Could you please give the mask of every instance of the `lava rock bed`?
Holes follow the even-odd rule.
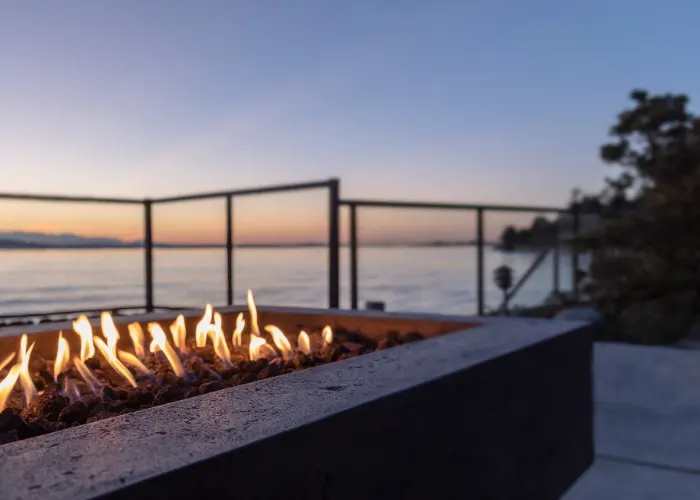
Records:
[[[355,333],[336,330],[333,344],[321,347],[307,356],[297,351],[293,359],[284,360],[280,357],[249,360],[248,346],[232,348],[231,353],[231,364],[227,365],[218,358],[210,345],[201,348],[191,345],[187,353],[178,353],[186,372],[184,379],[176,376],[162,351],[148,354],[144,363],[154,374],[147,376],[136,376],[137,387],[130,386],[102,357],[96,356],[86,360],[86,364],[102,385],[99,395],[92,393],[74,366],[60,376],[57,384],[52,375],[53,363],[33,354],[30,364],[30,373],[39,395],[27,406],[19,382],[15,387],[6,408],[0,414],[0,445],[85,424],[224,389],[384,349],[424,338],[422,334],[415,332],[404,334],[388,332],[386,338],[379,342],[364,337]],[[75,381],[82,397],[73,401],[64,395],[62,378],[67,376]],[[7,369],[0,373],[0,379],[6,375]],[[316,338],[318,346],[319,334],[313,334]]]

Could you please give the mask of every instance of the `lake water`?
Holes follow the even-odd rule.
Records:
[[[76,309],[137,305],[144,304],[143,273],[143,252],[137,248],[111,250],[0,250],[0,315]],[[472,247],[385,248],[365,247],[359,249],[359,289],[360,307],[367,300],[385,301],[389,310],[471,314],[476,311],[476,249]],[[327,250],[323,248],[273,249],[247,249],[235,249],[234,261],[235,303],[245,303],[246,289],[253,288],[258,304],[327,307]],[[224,249],[156,249],[154,255],[155,305],[202,306],[208,302],[222,306],[226,301],[226,265]],[[486,305],[490,308],[498,307],[502,295],[492,282],[492,270],[506,263],[515,269],[516,279],[524,273],[535,257],[535,253],[523,252],[507,254],[487,247],[485,254]],[[536,305],[552,291],[553,268],[551,255],[515,297],[513,303],[519,305]],[[341,248],[341,307],[349,308],[349,281],[348,248]],[[560,277],[562,290],[571,289],[570,257],[564,252],[561,257]]]

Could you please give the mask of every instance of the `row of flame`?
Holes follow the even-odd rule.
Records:
[[[135,388],[138,384],[131,370],[140,376],[148,376],[153,374],[144,364],[146,358],[145,337],[141,325],[135,322],[128,325],[128,330],[133,346],[134,353],[117,349],[119,334],[112,316],[105,311],[101,315],[101,329],[104,339],[94,336],[89,320],[83,315],[73,322],[73,330],[79,335],[81,343],[79,356],[73,356],[72,361],[86,385],[96,394],[100,391],[102,385],[84,362],[96,355],[96,347],[105,359],[126,382]],[[176,375],[182,378],[186,374],[175,346],[182,353],[188,353],[186,324],[184,317],[181,313],[170,326],[173,341],[173,346],[168,340],[163,328],[156,322],[148,323],[147,329],[152,339],[148,349],[152,353],[162,351]],[[13,365],[4,379],[0,383],[0,412],[4,409],[11,392],[19,379],[25,401],[28,406],[38,393],[29,373],[29,365],[34,343],[27,347],[28,339],[26,333],[21,339],[17,362]],[[195,340],[197,347],[205,347],[209,338],[219,360],[225,365],[231,366],[231,354],[223,331],[221,314],[213,311],[212,305],[207,304],[203,317],[196,325]],[[248,306],[251,318],[250,340],[248,349],[250,360],[277,356],[275,349],[261,336],[253,294],[248,290]],[[59,331],[57,353],[53,369],[54,380],[58,383],[60,375],[70,368],[71,359],[69,344]],[[274,325],[268,325],[263,328],[270,334],[283,359],[294,359],[295,350],[281,329]],[[231,341],[233,348],[242,347],[242,336],[246,323],[243,313],[239,313]],[[63,393],[73,400],[80,398],[80,394],[75,380],[63,377]],[[297,349],[304,354],[312,354],[309,335],[302,330],[297,337]],[[324,347],[334,341],[331,326],[325,326],[322,333]],[[0,361],[0,370],[4,369],[16,356],[12,353]]]

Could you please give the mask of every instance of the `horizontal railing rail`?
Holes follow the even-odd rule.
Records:
[[[0,200],[33,201],[60,202],[87,203],[120,204],[143,204],[144,200],[142,199],[119,198],[105,197],[81,196],[50,195],[46,194],[34,194],[12,193],[0,193]]]
[[[144,304],[139,305],[109,306],[98,308],[84,308],[36,312],[10,313],[0,314],[0,321],[9,319],[36,318],[43,318],[53,316],[64,317],[73,315],[84,314],[100,313],[104,311],[118,312],[123,311],[130,311],[145,310]],[[169,306],[154,306],[154,310],[178,310],[187,309],[191,307],[167,305]]]
[[[200,200],[227,197],[234,197],[251,195],[264,194],[303,190],[321,188],[327,188],[332,182],[339,181],[336,179],[330,179],[328,180],[316,181],[276,185],[224,191],[182,195],[152,199],[152,203],[165,203]]]
[[[401,208],[424,209],[451,210],[480,210],[489,211],[512,212],[551,213],[565,213],[570,210],[560,207],[529,206],[521,205],[509,205],[475,204],[450,203],[430,202],[399,201],[377,200],[355,199],[343,199],[340,204],[348,206],[383,208]]]

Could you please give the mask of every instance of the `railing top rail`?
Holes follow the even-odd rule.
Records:
[[[0,200],[14,200],[37,201],[64,202],[73,202],[115,204],[143,204],[144,200],[141,199],[106,197],[82,196],[52,195],[31,194],[21,193],[0,193]]]
[[[333,183],[338,182],[337,177],[325,180],[268,186],[263,186],[234,190],[182,195],[167,197],[148,199],[109,197],[29,194],[25,193],[0,193],[0,200],[14,200],[89,203],[120,204],[142,204],[147,200],[154,204],[183,201],[190,201],[232,196],[242,196],[269,193],[302,190],[327,187]],[[356,199],[342,199],[339,204],[356,206],[382,208],[406,208],[456,210],[478,210],[518,212],[563,213],[571,212],[568,208],[539,206],[517,205],[477,204],[378,200]]]
[[[104,311],[126,311],[146,309],[145,305],[131,305],[112,307],[107,306],[99,308],[86,308],[63,310],[36,312],[27,312],[14,314],[10,313],[0,314],[0,321],[5,320],[32,318],[42,318],[52,316],[57,316],[59,317],[80,314],[87,314],[100,313]],[[197,309],[193,306],[164,306],[156,305],[153,309],[160,310],[176,310]]]
[[[198,200],[208,199],[231,196],[231,197],[270,193],[311,189],[327,187],[334,183],[340,182],[337,178],[326,179],[326,180],[287,184],[268,186],[264,186],[242,189],[215,192],[192,194],[152,199],[152,203],[163,203]]]
[[[401,201],[362,200],[361,199],[344,199],[339,202],[343,205],[362,207],[389,208],[405,208],[428,209],[461,210],[476,210],[480,209],[490,211],[526,212],[555,213],[566,213],[570,211],[568,208],[557,207],[506,205],[476,204],[447,203]]]

